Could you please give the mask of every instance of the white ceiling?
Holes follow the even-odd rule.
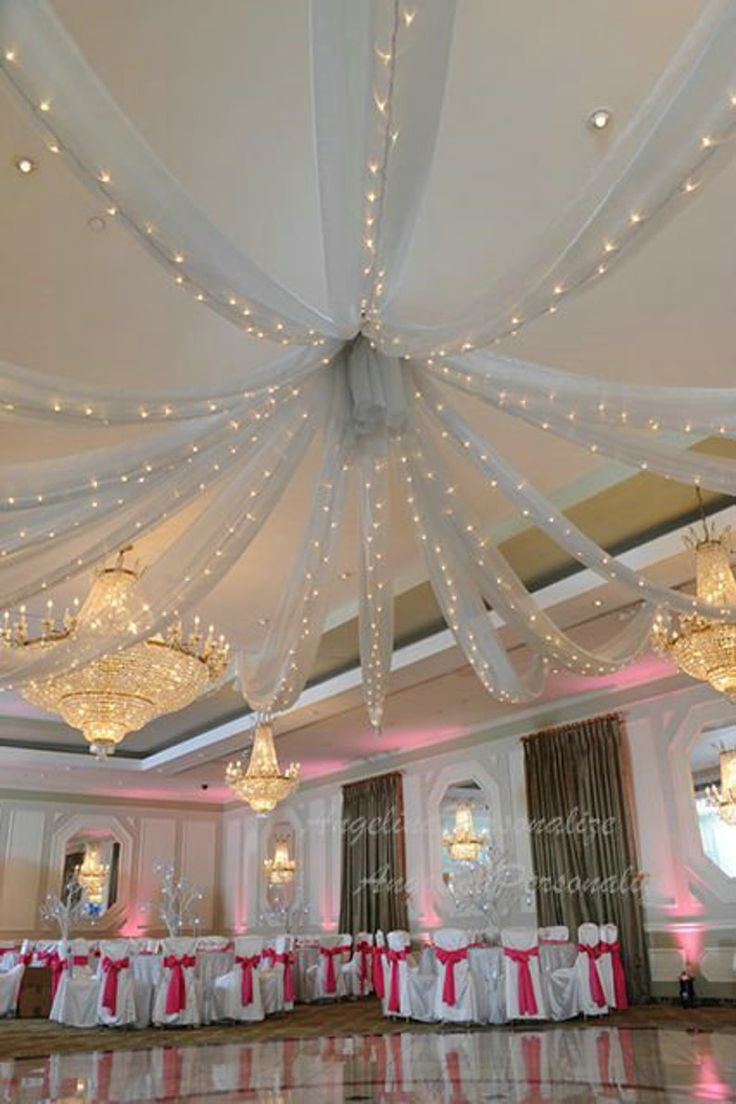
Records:
[[[427,322],[450,317],[520,259],[573,196],[652,86],[702,6],[694,0],[515,0],[459,0],[437,148],[398,305],[413,319]],[[213,7],[196,0],[55,0],[55,7],[98,73],[144,136],[211,218],[264,268],[311,304],[326,306],[311,119],[307,2],[303,0],[220,0]],[[6,216],[0,241],[0,357],[44,372],[135,389],[183,388],[207,377],[216,386],[273,357],[273,351],[185,296],[109,216],[102,234],[89,230],[88,218],[104,214],[83,187],[43,145],[14,104],[0,97],[0,203]],[[553,317],[535,323],[505,347],[514,354],[603,377],[666,383],[731,384],[736,324],[731,295],[736,282],[736,256],[729,233],[736,166],[731,166],[645,248]],[[237,644],[257,642],[284,582],[307,510],[317,456],[310,455],[295,476],[287,496],[247,555],[200,610]],[[525,473],[567,505],[625,474],[611,464],[463,399],[462,408]],[[95,447],[134,431],[4,424],[0,439],[0,459],[29,459]],[[349,513],[339,569],[349,574],[332,597],[332,624],[355,613],[356,522]],[[452,675],[468,689],[443,695],[450,727],[496,711],[465,671]],[[392,554],[401,589],[423,577],[410,529],[397,500]],[[463,469],[464,489],[486,526],[512,521],[512,511]],[[38,717],[13,695],[3,695],[0,738],[11,740],[16,719]],[[591,133],[584,120],[600,104],[614,111],[611,133]],[[366,729],[358,713],[336,723],[335,740],[349,758],[351,725]],[[36,159],[39,171],[21,177],[13,163],[23,153]],[[145,557],[170,536],[164,528],[138,549]],[[391,700],[391,721],[401,716],[401,701]]]

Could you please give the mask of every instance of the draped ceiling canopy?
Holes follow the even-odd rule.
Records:
[[[95,350],[95,366],[78,364],[48,336],[44,288],[39,289],[38,337],[10,330],[1,368],[4,439],[20,458],[0,465],[2,605],[44,614],[47,601],[61,606],[105,556],[133,540],[147,560],[136,607],[39,657],[0,649],[0,680],[8,688],[139,640],[211,595],[239,566],[285,504],[299,520],[297,537],[275,542],[284,582],[256,641],[242,630],[246,609],[231,611],[235,675],[250,706],[274,713],[294,704],[312,671],[348,541],[358,564],[359,638],[365,697],[371,723],[380,728],[393,646],[394,540],[411,529],[442,614],[483,685],[501,701],[522,702],[537,696],[550,669],[601,675],[631,661],[644,647],[656,610],[699,610],[697,600],[624,566],[573,524],[555,501],[540,462],[534,479],[519,466],[515,439],[531,430],[554,468],[559,440],[628,468],[729,495],[734,484],[733,461],[688,446],[736,434],[736,388],[662,385],[666,372],[655,365],[648,383],[630,381],[626,362],[589,376],[554,355],[550,364],[521,355],[527,330],[552,327],[618,282],[677,220],[688,220],[736,149],[736,6],[729,0],[679,8],[668,48],[632,57],[624,86],[638,96],[601,157],[571,152],[568,176],[550,175],[543,203],[530,203],[516,220],[476,206],[495,178],[517,180],[521,196],[546,173],[544,143],[511,165],[500,141],[491,159],[494,177],[483,179],[477,148],[493,143],[499,118],[515,111],[503,92],[507,61],[489,47],[493,5],[434,0],[312,0],[311,4],[265,5],[246,29],[245,5],[223,1],[212,18],[188,4],[166,25],[146,5],[125,26],[127,5],[104,9],[110,38],[96,69],[95,4],[0,0],[0,60],[13,111],[33,121],[57,188],[83,189],[121,250],[136,248],[123,294],[127,313],[119,347]],[[641,612],[604,646],[588,651],[545,613],[489,534],[488,517],[499,501],[552,538],[573,559],[628,591]],[[148,309],[152,286],[163,282],[177,299],[165,321],[188,335],[191,315],[204,318],[181,361],[142,368],[124,356],[162,324]],[[223,28],[257,78],[243,100],[218,54]],[[488,609],[519,634],[531,658],[522,669],[506,651]],[[160,58],[160,79],[134,80],[142,35],[147,59]],[[452,217],[443,222],[438,196],[455,177],[461,180]],[[90,256],[89,318],[107,309],[98,289]],[[64,281],[64,249],[48,259],[49,286]],[[140,109],[152,86],[161,105],[157,113]],[[520,58],[534,19],[517,30]],[[499,68],[495,86],[486,72],[485,50]],[[69,301],[83,303],[82,290],[70,280]],[[233,136],[225,148],[211,144],[214,132]],[[708,383],[707,365],[684,375]],[[27,440],[47,442],[29,454]]]

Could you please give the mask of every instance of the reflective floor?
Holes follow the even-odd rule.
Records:
[[[328,1104],[345,1101],[388,1101],[465,1104],[495,1101],[515,1101],[538,1104],[554,1101],[736,1101],[736,1034],[659,1029],[591,1028],[570,1027],[537,1032],[497,1030],[469,1034],[445,1032],[257,1042],[96,1052],[0,1062],[0,1101],[15,1104],[41,1101],[70,1102],[165,1101],[207,1102],[256,1101],[272,1104]]]

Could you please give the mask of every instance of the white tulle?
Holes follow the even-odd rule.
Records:
[[[293,706],[311,674],[326,618],[351,468],[357,480],[360,556],[359,632],[364,688],[371,723],[380,729],[391,662],[393,622],[389,487],[399,474],[432,587],[458,645],[489,691],[504,701],[528,701],[541,691],[546,671],[562,667],[587,675],[607,673],[634,658],[645,642],[655,607],[713,615],[713,609],[630,570],[588,538],[459,415],[452,402],[458,388],[539,429],[662,476],[733,495],[734,464],[686,447],[704,436],[736,434],[736,389],[660,388],[604,382],[490,353],[486,347],[595,282],[700,194],[736,148],[736,4],[711,0],[653,91],[571,207],[542,239],[536,252],[457,317],[432,327],[412,323],[393,311],[435,145],[452,37],[453,0],[312,0],[310,30],[315,149],[328,295],[327,314],[305,303],[258,267],[199,210],[114,102],[46,0],[0,0],[0,61],[10,93],[29,111],[48,143],[184,290],[281,354],[223,387],[133,394],[0,363],[0,413],[5,420],[67,422],[79,431],[79,451],[63,458],[0,466],[0,592],[5,606],[46,601],[109,554],[171,519],[189,519],[142,576],[139,595],[124,620],[88,626],[52,649],[0,647],[0,683],[5,686],[55,673],[148,636],[204,597],[248,551],[309,448],[321,446],[323,459],[302,535],[262,648],[235,641],[242,690],[252,707],[271,712]],[[601,648],[584,648],[542,609],[450,483],[445,468],[446,440],[580,565],[628,589],[643,611]],[[85,426],[141,425],[123,444],[85,448]],[[501,624],[530,653],[518,667],[499,634]],[[724,607],[718,615],[734,621],[736,608]]]

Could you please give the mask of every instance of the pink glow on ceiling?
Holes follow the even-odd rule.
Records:
[[[637,686],[650,681],[654,681],[675,673],[675,669],[669,661],[653,654],[647,654],[636,662],[616,672],[598,677],[583,676],[567,672],[555,676],[549,680],[546,697],[554,698],[562,695],[582,694],[601,689],[616,689],[623,690]]]

